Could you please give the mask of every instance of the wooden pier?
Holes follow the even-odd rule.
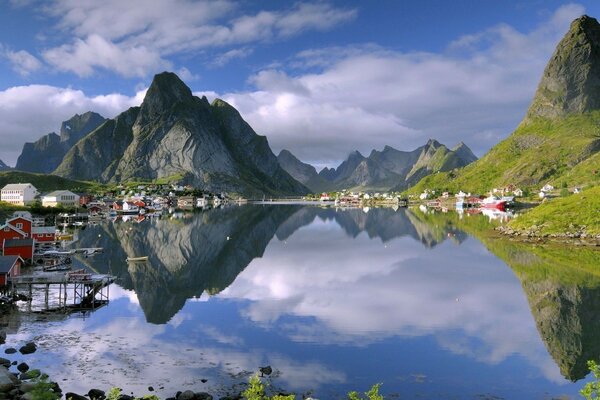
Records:
[[[25,294],[31,305],[34,291],[44,291],[44,310],[72,309],[77,310],[91,310],[109,303],[109,286],[116,280],[114,276],[90,273],[83,270],[65,272],[42,273],[31,275],[24,275],[11,278],[10,285],[13,298],[18,298]],[[58,296],[57,306],[50,307],[50,292]]]

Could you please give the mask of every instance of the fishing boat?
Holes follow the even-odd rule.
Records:
[[[480,204],[480,208],[489,209],[498,209],[496,210],[504,211],[506,207],[506,200],[503,199],[492,195],[482,200]]]
[[[147,261],[149,257],[147,256],[141,256],[137,257],[127,257],[126,261],[129,262],[142,262]]]

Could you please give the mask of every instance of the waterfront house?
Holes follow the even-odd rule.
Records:
[[[11,255],[16,256],[20,256],[23,260],[27,262],[31,262],[33,258],[34,248],[34,240],[30,238],[25,239],[10,239],[4,240],[3,247],[3,256],[9,256]]]
[[[42,206],[47,207],[78,207],[80,204],[80,196],[70,191],[66,190],[57,190],[59,191],[54,191],[43,196],[42,197]]]
[[[28,183],[20,183],[16,184],[8,184],[0,190],[0,201],[6,202],[11,204],[24,206],[32,204],[38,194],[37,190],[32,184]]]
[[[9,278],[15,277],[20,275],[20,271],[23,263],[23,259],[18,256],[0,256],[0,286],[4,286],[8,284]]]
[[[520,188],[513,190],[513,195],[517,197],[522,197],[524,193]]]
[[[54,242],[56,239],[56,228],[53,226],[33,226],[31,230],[31,237],[37,242]]]

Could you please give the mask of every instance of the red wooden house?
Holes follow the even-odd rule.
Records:
[[[8,219],[7,219],[6,223],[11,225],[15,227],[23,232],[27,233],[29,235],[27,237],[31,235],[32,228],[33,224],[31,219],[20,216],[19,216]]]
[[[31,237],[38,242],[51,242],[56,240],[56,228],[53,226],[33,226],[32,229]]]
[[[4,242],[4,240],[11,239],[23,239],[28,237],[29,235],[21,230],[9,224],[5,224],[0,227],[0,244]]]
[[[0,286],[4,286],[8,283],[8,279],[11,277],[19,276],[21,267],[23,263],[23,259],[18,256],[0,256]]]
[[[34,240],[30,238],[25,239],[10,239],[4,240],[3,245],[3,255],[6,256],[12,255],[15,256],[20,256],[24,261],[31,262],[33,258],[34,248]]]

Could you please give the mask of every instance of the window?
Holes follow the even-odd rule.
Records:
[[[16,223],[16,228],[19,229],[23,229],[23,223]]]

